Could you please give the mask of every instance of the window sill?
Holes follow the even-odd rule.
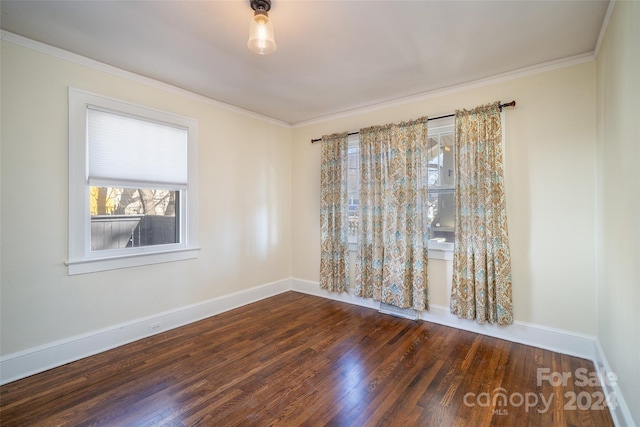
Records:
[[[64,262],[68,269],[68,274],[73,275],[82,274],[147,265],[169,262],[198,258],[200,248],[188,248],[161,252],[145,253],[101,258],[70,261]]]
[[[430,246],[428,253],[429,259],[437,259],[441,260],[452,261],[453,259],[453,248],[449,249],[435,248],[431,248]]]

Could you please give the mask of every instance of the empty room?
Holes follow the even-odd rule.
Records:
[[[292,0],[163,1],[0,1],[0,426],[514,426],[637,426],[640,419],[640,0],[512,1],[320,1]]]

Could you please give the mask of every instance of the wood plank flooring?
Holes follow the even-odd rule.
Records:
[[[249,305],[0,387],[0,425],[5,426],[262,426],[613,426],[607,407],[596,405],[601,388],[575,382],[575,370],[595,371],[590,361],[425,322],[400,319],[369,309],[294,292],[289,292]],[[538,385],[537,368],[549,368],[549,374],[569,372],[573,375],[564,385],[554,386],[545,379]],[[572,393],[581,397],[572,403]]]

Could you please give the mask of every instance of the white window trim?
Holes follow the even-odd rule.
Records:
[[[454,243],[450,242],[431,242],[430,240],[428,247],[428,255],[430,259],[439,259],[453,261]]]
[[[68,266],[68,274],[73,275],[196,258],[199,252],[197,237],[197,120],[132,104],[69,87],[69,260],[64,264]],[[126,250],[90,251],[91,228],[89,208],[90,204],[90,188],[88,182],[88,168],[86,120],[86,110],[88,105],[104,109],[188,128],[187,156],[188,168],[188,186],[186,190],[181,190],[180,210],[180,243],[132,248]]]

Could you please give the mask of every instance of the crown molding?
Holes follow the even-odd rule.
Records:
[[[610,0],[605,16],[603,20],[594,51],[594,57],[597,58],[602,43],[605,36],[607,27],[615,5],[616,0]]]
[[[352,116],[400,106],[437,97],[495,84],[528,76],[563,68],[595,60],[596,56],[595,51],[543,63],[456,85],[386,101],[360,106],[355,108],[294,123],[290,123],[244,109],[147,77],[128,71],[55,47],[0,29],[0,39],[49,55],[152,87],[210,105],[285,128],[298,128]],[[604,20],[596,49],[598,49],[615,0],[612,0]]]
[[[337,113],[323,116],[290,124],[294,128],[298,128],[322,123],[355,115],[359,115],[384,109],[396,107],[437,97],[461,92],[476,88],[493,85],[503,82],[567,67],[596,60],[593,51],[582,54],[547,62],[484,78],[452,86],[442,88],[431,91],[387,101],[354,108]]]
[[[138,83],[157,89],[210,105],[214,107],[230,111],[275,125],[287,128],[292,128],[289,123],[276,119],[216,100],[160,81],[118,68],[114,66],[101,62],[37,41],[4,30],[0,30],[0,39],[32,50],[103,72]]]

